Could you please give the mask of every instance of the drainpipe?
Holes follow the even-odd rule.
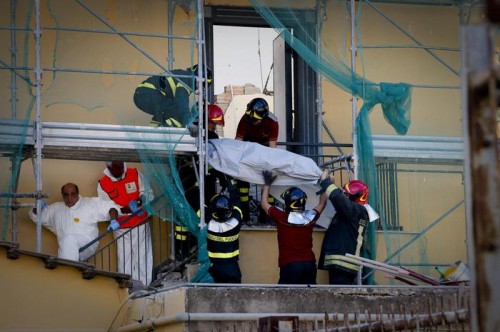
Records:
[[[259,318],[270,317],[297,317],[299,321],[310,321],[315,322],[322,321],[324,326],[331,322],[348,322],[351,324],[368,325],[368,323],[381,322],[391,324],[401,323],[406,326],[412,325],[430,326],[439,324],[444,320],[448,324],[466,321],[469,313],[469,309],[459,309],[454,311],[438,312],[430,314],[395,314],[391,313],[387,314],[351,313],[346,314],[304,313],[202,313],[181,313],[168,315],[160,318],[155,318],[139,323],[132,324],[121,327],[115,330],[121,332],[144,331],[151,331],[158,327],[175,323],[202,322],[220,322],[227,321],[238,322],[253,321],[258,322]],[[350,328],[356,328],[351,325]]]

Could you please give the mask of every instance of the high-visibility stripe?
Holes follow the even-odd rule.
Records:
[[[325,255],[324,264],[326,266],[332,265],[336,265],[341,266],[354,271],[359,271],[359,267],[358,265],[347,262],[346,262],[340,259],[345,256],[339,255]]]
[[[338,265],[355,271],[359,271],[359,266],[342,260],[343,255],[325,255],[324,266],[333,265]],[[355,251],[354,255],[360,257],[361,248],[363,243],[363,234],[366,223],[364,220],[360,220],[360,224],[358,228],[358,235],[356,240],[357,242]]]
[[[173,96],[175,97],[176,92],[176,88],[177,88],[176,84],[173,78],[171,77],[167,77],[166,79],[170,86]]]
[[[245,202],[249,201],[249,196],[240,196],[240,200],[241,202]]]
[[[175,227],[175,231],[183,232],[187,232],[188,231],[188,227],[180,226],[176,225]]]
[[[167,124],[171,127],[175,126],[176,127],[181,128],[182,126],[180,122],[173,118],[170,118],[165,120]]]
[[[148,88],[157,90],[165,96],[166,94],[165,92],[161,90],[156,88],[153,84],[146,82],[144,82],[139,85],[139,87],[141,87]]]
[[[239,255],[239,250],[236,250],[236,251],[228,253],[222,253],[208,252],[208,256],[211,258],[231,258],[235,257]]]
[[[363,239],[364,225],[367,223],[363,220],[360,220],[358,230],[357,243],[355,253],[356,256],[360,256],[361,248],[363,243]]]
[[[331,184],[331,186],[330,184],[328,188],[327,186],[326,192],[327,198],[335,189],[339,188],[334,184]]]
[[[226,237],[222,237],[214,235],[209,233],[208,235],[207,233],[207,239],[209,239],[218,242],[232,242],[238,239],[239,238],[239,234],[233,235],[235,236]]]
[[[240,208],[237,206],[236,206],[233,208],[239,212],[241,217],[243,217],[243,213],[241,209],[242,208]]]
[[[249,193],[249,188],[248,188],[244,187],[246,188],[238,188],[239,193]]]
[[[179,240],[183,241],[187,240],[187,235],[176,234],[175,237],[178,241]]]
[[[144,82],[140,84],[139,87],[149,88],[152,89],[156,89],[156,88],[153,84],[146,82]]]

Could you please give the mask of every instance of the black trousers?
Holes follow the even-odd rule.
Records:
[[[316,284],[317,269],[315,261],[310,261],[306,262],[298,262],[290,263],[285,265],[280,268],[280,275],[279,284],[305,284],[312,285]]]
[[[351,285],[355,284],[357,274],[346,271],[342,269],[337,268],[333,268],[329,270],[328,269],[329,277],[329,284],[332,285]]]
[[[237,261],[232,261],[230,262],[214,262],[210,268],[209,267],[209,272],[212,277],[216,283],[241,283],[241,271],[239,265]]]

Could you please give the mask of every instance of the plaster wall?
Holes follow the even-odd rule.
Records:
[[[52,270],[45,268],[44,263],[41,259],[24,255],[15,260],[7,259],[5,248],[0,248],[0,331],[38,330],[43,331],[71,330],[86,331],[106,331],[111,324],[122,303],[127,299],[128,295],[127,289],[119,287],[115,279],[99,276],[89,280],[83,279],[81,273],[75,267],[59,266]]]
[[[43,87],[42,120],[49,121],[149,125],[150,116],[137,110],[132,101],[133,90],[142,79],[141,75],[126,75],[58,73],[48,71],[43,74]],[[59,42],[70,47],[72,53],[54,53],[56,36],[55,31],[45,30],[42,41],[42,66],[50,68],[54,60],[63,67],[124,71],[161,72],[158,67],[117,36],[92,37],[88,34],[58,32]],[[460,176],[452,177],[424,175],[415,173],[401,177],[400,202],[402,206],[401,223],[406,231],[415,232],[422,229],[463,196],[463,187]],[[404,81],[416,84],[441,84],[459,87],[460,78],[441,66],[431,57],[421,50],[377,50],[365,50],[363,60],[358,59],[358,71],[373,81]],[[461,136],[460,89],[418,89],[413,90],[412,123],[409,134],[418,135]],[[457,8],[380,5],[392,17],[424,42],[454,48],[459,48],[459,22]],[[92,7],[117,27],[123,30],[153,33],[165,33],[167,13],[166,2],[159,0],[140,7],[136,1],[92,1]],[[105,166],[102,162],[44,159],[42,167],[43,191],[49,194],[48,203],[60,200],[60,186],[67,182],[76,182],[83,197],[96,195],[96,184]],[[242,252],[240,262],[245,283],[275,283],[278,277],[275,233],[271,231],[244,231],[242,235]],[[414,249],[410,247],[408,256],[402,256],[402,260],[418,258],[424,249],[428,256],[427,261],[452,263],[458,260],[466,260],[465,217],[462,209],[451,215],[451,221],[441,224]],[[324,80],[322,97],[325,120],[339,142],[351,142],[351,96]],[[408,43],[401,33],[382,20],[377,13],[365,8],[359,25],[363,44]],[[346,13],[341,2],[327,2],[328,18],[321,33],[327,48],[347,51]],[[24,250],[35,250],[35,227],[28,217],[26,208],[18,211],[20,245]],[[172,58],[167,52],[166,39],[147,40],[137,36],[131,37],[163,63]],[[3,69],[0,73],[0,117],[11,118],[9,72]],[[194,55],[192,41],[175,41],[174,67],[183,68],[189,65]],[[174,23],[175,35],[192,35],[195,16],[178,8]],[[18,88],[18,118],[34,118],[27,111],[34,88],[21,83]],[[22,165],[18,192],[33,192],[36,185],[31,162],[25,161]],[[58,15],[68,21],[58,23],[90,28],[103,28],[87,13],[80,16]],[[393,133],[383,118],[380,109],[376,106],[371,115],[373,133]],[[379,239],[381,261],[386,248],[403,244],[412,235],[400,234],[396,240],[389,238]],[[57,246],[54,235],[43,230],[43,252],[57,254]],[[10,161],[3,158],[0,162],[2,185],[9,180]],[[69,2],[57,2],[57,11],[70,13],[82,10]],[[457,52],[439,52],[455,68],[459,68],[459,56]],[[42,6],[42,21],[48,25],[57,24],[46,6]],[[8,1],[1,4],[2,25],[8,25]],[[18,44],[22,45],[25,37],[33,50],[32,34],[18,34]],[[322,233],[315,232],[315,251],[318,257]],[[3,45],[8,45],[10,35],[2,30],[0,37]],[[0,48],[0,58],[9,58],[8,47]],[[34,66],[34,54],[29,51],[27,63]],[[207,1],[207,4],[238,4],[225,1]],[[62,85],[56,84],[54,77],[66,76]],[[325,283],[325,273],[319,271],[318,282]],[[142,169],[140,164],[129,164]],[[101,225],[102,232],[107,225]],[[324,141],[329,142],[325,134]]]

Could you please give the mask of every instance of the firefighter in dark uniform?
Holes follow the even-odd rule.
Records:
[[[322,175],[320,185],[333,205],[336,211],[328,228],[325,234],[322,245],[318,268],[324,270],[328,270],[329,276],[329,284],[336,285],[348,285],[355,284],[356,279],[359,269],[358,265],[349,263],[339,259],[347,253],[354,255],[359,256],[363,247],[364,239],[369,220],[367,209],[363,206],[367,203],[369,190],[367,186],[364,182],[357,180],[350,181],[341,188],[339,188],[334,184],[333,179],[326,170]]]
[[[222,194],[217,194],[211,199],[208,212],[205,218],[210,219],[207,225],[207,244],[208,254],[211,264],[209,272],[216,283],[241,283],[241,272],[238,261],[239,259],[239,236],[242,218],[242,212],[239,206],[239,199],[234,180],[229,180],[228,185],[229,196]]]
[[[191,112],[190,105],[195,101],[193,96],[197,86],[195,76],[197,75],[198,65],[192,67],[184,70],[178,69],[170,71],[171,75],[161,75],[149,77],[140,84],[136,89],[134,95],[134,103],[143,112],[153,115],[151,122],[151,126],[158,127],[173,127],[184,128],[196,115]],[[210,84],[212,80],[211,70],[207,69],[207,76],[204,81]]]
[[[196,176],[196,172],[193,168],[193,164],[191,160],[183,159],[179,159],[179,175],[185,191],[185,197],[193,210],[198,211],[200,205],[198,181]],[[174,229],[176,254],[176,259],[180,262],[192,254],[194,248],[197,244],[197,238],[191,234],[185,226],[176,225]],[[205,204],[207,204],[214,195],[219,192],[217,187],[217,183],[219,184],[221,193],[226,187],[226,175],[210,166],[209,165],[208,172],[205,176]],[[208,139],[218,139],[219,137],[216,131],[216,125],[224,126],[224,112],[219,106],[212,104],[208,106]],[[196,128],[196,132],[199,130]]]
[[[240,120],[237,128],[235,140],[239,140],[258,143],[265,146],[276,148],[279,131],[279,125],[277,119],[273,114],[269,112],[269,107],[267,101],[262,98],[253,98],[247,105],[247,109],[244,116]],[[238,180],[238,189],[240,197],[243,214],[243,220],[249,221],[250,185],[248,182]],[[260,208],[259,222],[264,223],[268,222],[266,214]],[[269,196],[269,204],[275,205],[275,197]]]

